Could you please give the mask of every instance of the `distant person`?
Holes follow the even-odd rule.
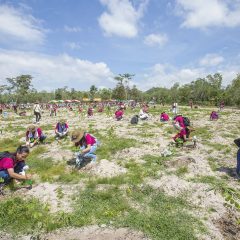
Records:
[[[215,121],[219,119],[219,116],[217,112],[216,111],[212,111],[210,115],[210,120]]]
[[[193,107],[193,100],[190,100],[189,103],[190,108],[192,109]]]
[[[88,117],[93,117],[93,109],[92,105],[89,105],[87,112]]]
[[[165,122],[169,121],[169,116],[166,112],[162,112],[160,116],[160,120],[161,122]]]
[[[139,119],[143,120],[147,120],[149,117],[148,111],[149,111],[148,105],[144,104],[140,110],[139,113]]]
[[[219,110],[222,111],[223,110],[225,105],[224,102],[225,101],[221,101],[219,106]]]
[[[174,141],[177,142],[181,142],[183,143],[189,140],[190,140],[190,133],[195,130],[192,127],[188,126],[186,127],[181,129],[179,133],[176,134],[173,138]]]
[[[178,113],[178,103],[174,102],[172,105],[172,111],[174,115],[177,115]]]
[[[64,119],[61,119],[56,125],[55,129],[56,139],[63,138],[67,136],[68,135],[68,131],[69,129],[68,125]]]
[[[173,125],[177,130],[181,130],[186,127],[184,123],[184,119],[182,115],[178,115],[174,117],[173,120]]]
[[[29,174],[22,175],[20,174],[23,170],[24,166],[26,166],[25,161],[29,154],[29,150],[28,147],[24,146],[19,146],[16,151],[17,152],[11,153],[10,153],[6,151],[1,153],[0,156],[0,178],[2,178],[4,182],[2,184],[6,184],[10,183],[12,179],[21,180],[26,180],[31,179],[31,175]]]
[[[138,115],[134,115],[131,119],[130,123],[133,124],[138,124],[139,118],[139,116]]]
[[[124,112],[123,107],[120,107],[115,113],[115,117],[117,121],[119,121],[123,119]]]
[[[34,113],[34,114],[36,118],[36,123],[40,123],[39,122],[41,118],[41,110],[42,112],[40,104],[37,102],[36,101],[33,107]]]
[[[43,143],[46,138],[46,137],[43,133],[41,129],[42,128],[37,127],[34,125],[30,125],[27,130],[26,135],[26,145],[30,147],[31,148],[38,144],[39,143]]]

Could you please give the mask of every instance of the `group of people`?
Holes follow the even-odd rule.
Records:
[[[2,184],[0,180],[0,192],[2,187],[12,182],[17,184],[24,180],[29,180],[32,178],[31,174],[26,174],[24,170],[26,167],[26,159],[30,153],[30,149],[39,144],[44,143],[46,136],[43,132],[41,128],[37,126],[32,124],[27,128],[26,135],[26,144],[18,147],[14,153],[11,153],[7,151],[0,153],[0,177],[3,181]],[[90,165],[95,163],[97,158],[96,156],[96,152],[99,142],[96,137],[89,133],[83,130],[74,130],[71,135],[71,140],[74,144],[79,150],[76,157],[76,164],[80,166],[81,162],[87,159],[90,159]],[[61,119],[56,125],[55,130],[55,138],[58,140],[67,136],[69,132],[69,127],[65,120]]]
[[[18,181],[31,179],[32,175],[24,173],[25,162],[30,152],[29,149],[39,144],[44,143],[46,136],[40,127],[32,124],[27,128],[26,135],[26,145],[18,147],[14,153],[4,152],[0,153],[0,176],[3,180],[4,184],[8,184],[11,180]],[[76,155],[76,165],[80,165],[84,159],[90,159],[90,164],[95,164],[97,157],[96,152],[99,142],[95,136],[83,130],[74,130],[71,135],[71,140],[73,143],[79,150]],[[188,118],[181,115],[175,115],[173,118],[173,126],[179,132],[172,138],[177,145],[180,142],[184,143],[190,139],[190,135],[194,130]],[[65,119],[61,119],[55,126],[55,137],[57,141],[68,136],[69,134],[69,127]],[[135,115],[131,120],[131,124],[137,124],[138,119],[145,120],[149,119],[149,107],[147,104],[143,104],[140,110],[139,115]],[[124,110],[126,109],[124,105],[119,105],[119,107],[115,113],[115,117],[117,121],[123,120]],[[41,118],[41,108],[37,101],[34,105],[34,114],[36,117],[37,124]],[[240,174],[240,138],[234,141],[239,148],[237,155],[237,174]],[[171,119],[166,112],[162,112],[160,116],[160,122],[167,122]],[[213,111],[210,116],[210,120],[217,120],[218,116],[217,112]],[[88,115],[92,116],[93,109],[88,109]]]

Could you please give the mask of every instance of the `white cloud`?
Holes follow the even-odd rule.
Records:
[[[0,84],[3,84],[3,80],[7,77],[14,77],[23,74],[31,74],[34,79],[33,83],[35,88],[42,89],[52,89],[65,86],[71,87],[75,87],[79,89],[88,89],[91,84],[102,85],[112,85],[112,77],[113,75],[106,64],[102,62],[94,63],[86,60],[82,60],[78,58],[74,58],[66,54],[60,55],[58,56],[42,55],[35,53],[16,51],[12,51],[0,50]]]
[[[71,49],[73,50],[77,50],[81,49],[81,45],[79,43],[73,42],[68,42],[64,44],[66,45],[64,46],[66,46]]]
[[[210,71],[209,72],[208,68],[202,67],[177,68],[171,65],[163,64],[156,64],[150,68],[141,76],[135,76],[143,80],[140,82],[134,82],[140,89],[147,90],[153,87],[170,87],[174,85],[174,83],[186,84],[191,82],[199,78],[205,78],[207,75],[216,73],[217,72],[221,73],[223,77],[223,85],[225,86],[229,84],[236,76],[239,71],[239,67],[236,63],[236,65],[229,64],[222,67],[216,68]]]
[[[184,18],[184,22],[182,24],[183,27],[192,28],[204,28],[216,26],[220,26],[233,27],[240,26],[240,4],[239,0],[194,0],[177,0],[178,14]]]
[[[34,18],[34,17],[14,8],[6,5],[0,5],[0,41],[6,40],[4,39],[24,42],[30,43],[39,44],[43,43],[45,37],[44,30],[39,26],[40,21]]]
[[[225,59],[221,56],[216,54],[207,54],[200,60],[199,64],[202,66],[206,66],[207,68],[207,66],[211,67],[212,66],[216,66],[223,62],[224,60]]]
[[[130,0],[100,0],[101,3],[107,7],[108,11],[104,12],[99,18],[98,21],[100,26],[103,30],[106,35],[109,36],[116,35],[121,37],[132,38],[137,36],[139,31],[138,26],[139,21],[143,15],[145,9],[148,2],[148,0],[141,0],[140,6],[136,9],[135,9]]]
[[[146,36],[144,40],[144,43],[149,46],[163,46],[168,40],[168,38],[166,34],[151,34],[147,36]]]
[[[75,25],[75,27],[71,27],[67,25],[65,25],[64,28],[65,31],[67,32],[71,32],[75,33],[83,31],[82,30],[80,27],[76,27]]]

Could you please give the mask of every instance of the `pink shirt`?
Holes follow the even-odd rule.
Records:
[[[181,128],[182,126],[184,128],[185,127],[184,123],[183,118],[182,116],[177,116],[175,120],[175,122],[178,122]]]
[[[165,120],[163,121],[168,121],[169,119],[169,118],[168,114],[164,113],[161,114],[161,119]]]
[[[89,134],[86,134],[85,139],[86,139],[86,143],[87,145],[91,145],[91,146],[96,143],[96,141],[94,137]]]
[[[116,118],[117,117],[121,117],[123,115],[123,111],[119,110],[118,109],[115,113]]]
[[[9,158],[4,158],[0,160],[0,170],[5,170],[10,168],[14,168],[14,163],[13,159]]]

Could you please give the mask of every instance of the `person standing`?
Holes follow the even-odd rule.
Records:
[[[39,122],[41,118],[41,108],[39,103],[37,102],[36,101],[33,107],[34,113],[34,114],[36,118],[36,123],[40,123]]]

